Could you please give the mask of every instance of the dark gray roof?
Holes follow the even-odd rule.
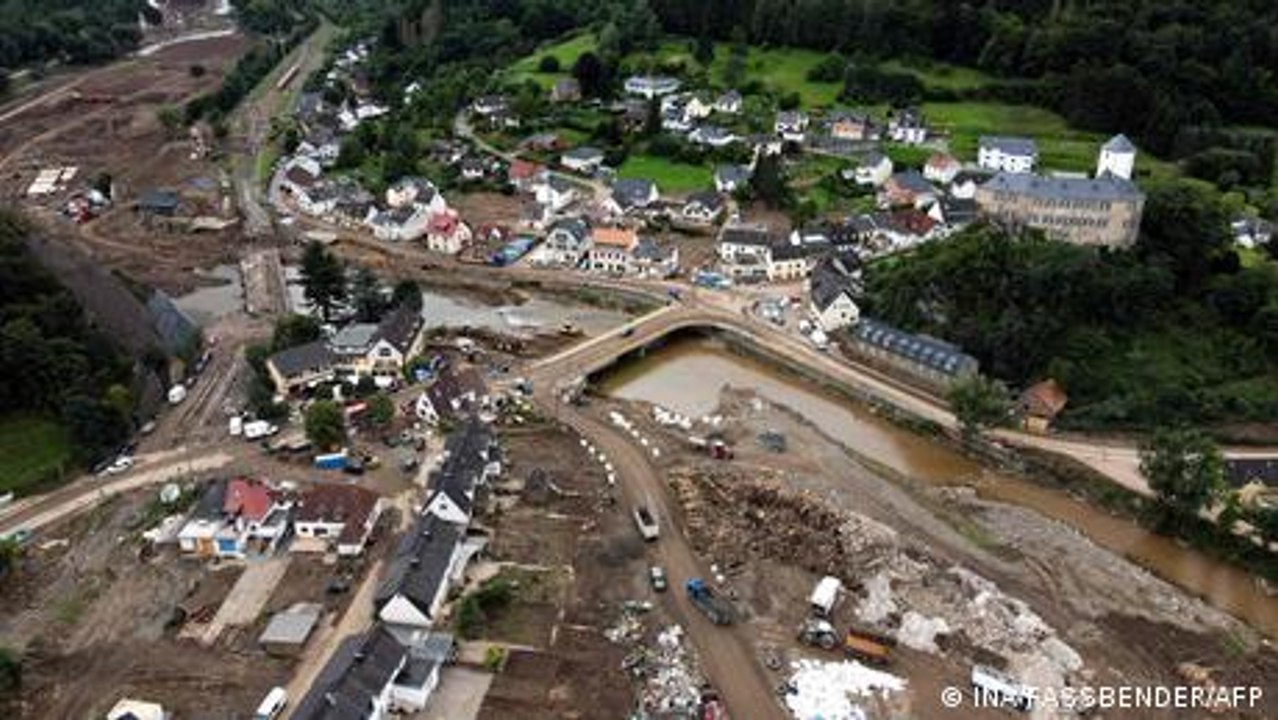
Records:
[[[604,156],[604,152],[597,148],[590,146],[581,146],[570,150],[564,153],[564,157],[584,161],[601,160]]]
[[[896,173],[891,177],[891,181],[898,187],[917,193],[926,193],[935,192],[935,188],[921,173],[912,169]]]
[[[479,420],[471,418],[449,437],[445,446],[448,455],[434,477],[432,494],[444,494],[459,508],[469,514],[473,508],[474,497],[480,476],[493,454],[494,439],[491,430]]]
[[[318,340],[309,343],[284,350],[272,355],[269,359],[270,364],[274,366],[278,372],[286,378],[294,377],[304,373],[324,370],[332,366],[336,359],[334,353],[330,350],[326,341]]]
[[[721,194],[711,191],[702,191],[691,194],[687,199],[686,205],[699,205],[706,208],[712,212],[716,212],[725,205],[725,199]]]
[[[888,157],[879,151],[869,151],[861,160],[859,164],[862,167],[872,168],[876,167]]]
[[[840,276],[832,272],[813,274],[810,293],[812,302],[822,313],[835,302],[840,295],[846,295],[851,299],[854,294],[853,290],[854,286],[850,278]]]
[[[666,246],[659,244],[651,237],[641,236],[631,255],[636,259],[649,260],[647,261],[660,262],[666,260],[671,257],[672,249]]]
[[[484,394],[486,389],[478,372],[473,369],[458,371],[450,368],[441,374],[426,392],[431,405],[440,416],[451,417],[456,414],[454,404],[472,392],[478,395]],[[469,408],[464,406],[459,409],[463,412]]]
[[[382,625],[376,625],[364,635],[348,639],[342,644],[298,705],[292,716],[296,720],[366,720],[373,711],[373,699],[379,697],[400,671],[407,660],[407,651]]]
[[[200,332],[196,323],[179,308],[167,294],[160,290],[155,290],[148,300],[146,306],[151,318],[153,326],[165,351],[176,355],[191,347]]]
[[[908,359],[918,364],[944,374],[954,376],[969,371],[975,372],[979,364],[976,359],[964,353],[956,345],[925,335],[915,335],[870,318],[863,318],[854,330],[855,337],[860,341]]]
[[[1232,487],[1241,487],[1252,482],[1257,482],[1268,487],[1278,487],[1278,456],[1258,458],[1231,458],[1225,460],[1225,478]]]
[[[173,212],[180,203],[180,195],[173,189],[153,189],[146,192],[139,198],[137,205],[143,209],[151,211]]]
[[[572,217],[558,220],[551,225],[551,232],[557,231],[566,232],[572,235],[575,239],[582,240],[589,234],[589,228],[585,221],[579,217]]]
[[[940,203],[944,222],[952,225],[969,223],[976,220],[978,213],[978,207],[975,200],[947,197],[941,199]]]
[[[445,583],[455,549],[464,537],[465,528],[445,521],[432,514],[425,514],[419,518],[412,530],[404,536],[396,553],[389,565],[387,573],[375,596],[375,604],[379,608],[396,596],[402,596],[411,602],[424,614],[429,616],[432,603]]]
[[[401,305],[384,317],[378,325],[374,337],[374,341],[385,340],[402,353],[406,352],[410,349],[418,334],[424,322],[422,316],[407,305]]]
[[[299,645],[304,644],[317,623],[322,611],[322,606],[317,603],[298,603],[291,607],[274,615],[257,641],[262,644],[287,645]]]
[[[1030,138],[1006,136],[980,136],[979,143],[980,148],[994,148],[1005,154],[1020,156],[1037,156],[1038,152],[1035,141]]]
[[[1135,146],[1126,135],[1121,133],[1108,140],[1101,148],[1111,152],[1128,153],[1132,153],[1136,151]]]
[[[1037,175],[1018,173],[999,173],[982,186],[986,189],[1057,200],[1114,201],[1143,199],[1144,195],[1132,181],[1108,175],[1098,178],[1041,177]]]
[[[829,246],[828,242],[794,243],[785,240],[773,243],[770,250],[771,259],[775,261],[790,260],[809,257],[816,253],[827,250]]]
[[[617,202],[624,207],[630,207],[647,203],[655,186],[651,180],[640,178],[624,178],[614,181],[612,188],[612,193]]]
[[[715,172],[716,181],[725,182],[730,182],[736,184],[741,184],[746,182],[750,179],[751,173],[750,169],[746,166],[733,164],[721,164],[716,167]]]
[[[210,520],[222,519],[227,487],[226,479],[219,479],[213,481],[202,493],[191,515],[193,519]]]
[[[727,244],[757,246],[770,246],[777,243],[778,236],[769,229],[764,227],[757,227],[745,225],[734,225],[724,227],[719,238],[719,244]]]

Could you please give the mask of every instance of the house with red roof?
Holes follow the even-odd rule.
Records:
[[[266,554],[272,551],[284,535],[289,523],[292,503],[282,495],[259,481],[246,478],[216,481],[206,488],[192,513],[178,534],[179,547],[184,552],[198,557],[243,558],[250,554]]]
[[[456,211],[449,210],[432,214],[427,225],[427,249],[434,251],[454,255],[460,253],[470,242],[473,236],[471,229],[460,217]]]
[[[511,164],[508,170],[508,179],[518,190],[530,191],[533,187],[547,172],[545,168],[535,163],[517,158]]]

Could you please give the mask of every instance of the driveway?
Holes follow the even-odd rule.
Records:
[[[409,720],[474,720],[478,715],[484,699],[493,681],[493,674],[466,667],[452,666],[442,669],[440,683],[422,711],[408,716]]]

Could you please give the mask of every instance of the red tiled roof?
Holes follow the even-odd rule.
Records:
[[[232,479],[228,484],[223,506],[224,513],[233,516],[240,516],[251,521],[259,521],[264,520],[274,504],[274,499],[270,490],[264,485],[259,482],[243,478]]]
[[[537,164],[522,160],[515,160],[511,165],[509,171],[509,177],[519,179],[527,179],[531,178],[541,171],[541,167]]]

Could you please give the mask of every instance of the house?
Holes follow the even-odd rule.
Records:
[[[975,375],[980,370],[977,360],[950,343],[925,335],[916,335],[900,330],[878,320],[862,317],[851,334],[850,348],[854,353],[871,362],[899,370],[929,385],[944,388],[959,380]]]
[[[406,305],[401,305],[387,314],[379,323],[352,323],[341,328],[328,342],[329,349],[335,357],[335,373],[350,377],[368,375],[394,378],[399,376],[407,360],[420,353],[423,337],[421,331],[424,322],[419,314]]]
[[[831,333],[856,324],[861,314],[854,298],[856,285],[852,278],[834,269],[822,270],[819,264],[812,274],[809,284],[809,312],[824,332]]]
[[[1018,401],[1018,409],[1021,415],[1024,428],[1028,431],[1040,434],[1046,433],[1054,420],[1065,407],[1068,401],[1068,397],[1064,389],[1052,377],[1032,385],[1022,392]]]
[[[531,187],[542,179],[547,172],[543,167],[534,163],[516,158],[510,165],[508,171],[508,178],[511,184],[521,191],[529,191]]]
[[[730,89],[716,99],[714,106],[715,111],[726,114],[736,114],[741,111],[743,104],[743,99],[741,94],[735,89]]]
[[[537,184],[534,189],[535,200],[553,213],[558,213],[572,203],[577,197],[576,185],[563,177],[555,175],[550,175],[542,182]]]
[[[748,136],[747,141],[755,157],[762,155],[777,155],[781,154],[784,148],[782,139],[773,134],[760,133]]]
[[[892,175],[883,186],[880,195],[880,204],[889,207],[900,207],[905,206],[918,208],[923,207],[935,202],[937,195],[935,187],[916,170],[907,170]]]
[[[409,204],[399,207],[374,212],[367,222],[376,238],[391,242],[416,240],[426,233],[431,214],[428,208]]]
[[[425,208],[430,212],[441,212],[447,209],[447,205],[444,199],[433,182],[425,178],[413,176],[407,176],[401,178],[387,188],[385,195],[386,206],[395,209],[409,206]]]
[[[864,156],[853,170],[851,179],[858,184],[879,187],[886,183],[892,174],[894,166],[891,159],[886,155],[876,151],[872,151]],[[846,169],[843,176],[847,179]]]
[[[473,238],[472,229],[462,220],[457,212],[450,209],[431,215],[426,230],[427,246],[429,250],[450,255],[457,255],[468,246]]]
[[[932,154],[924,165],[923,176],[929,181],[941,184],[948,184],[955,178],[962,168],[958,160],[948,153],[938,152]]]
[[[716,148],[721,148],[740,141],[739,137],[719,126],[706,124],[699,126],[689,134],[689,140],[694,143]]]
[[[599,169],[605,158],[604,152],[597,148],[589,146],[581,146],[571,150],[561,156],[561,164],[567,169],[586,174],[593,174]]]
[[[1138,236],[1145,198],[1144,194],[1129,180],[1109,174],[1096,178],[1043,177],[1027,174],[1003,172],[977,188],[975,199],[982,215],[1000,222],[1040,229],[1050,237],[1080,245],[1111,247],[1129,247],[1134,244]]]
[[[422,512],[459,526],[467,526],[473,516],[476,497],[479,490],[500,473],[501,464],[496,442],[491,429],[472,417],[457,431],[451,434],[446,442],[444,458],[439,468],[432,476],[431,490]]]
[[[1274,224],[1264,219],[1242,216],[1232,222],[1231,227],[1235,243],[1244,248],[1255,248],[1270,243],[1274,232]]]
[[[809,122],[809,117],[801,111],[794,110],[792,111],[782,111],[777,113],[774,125],[774,130],[783,140],[802,143],[806,136],[806,132]]]
[[[726,201],[723,193],[710,191],[703,191],[692,194],[688,197],[680,213],[681,219],[694,224],[709,225],[715,223],[719,220],[726,208]]]
[[[675,78],[663,76],[639,75],[627,78],[624,83],[624,88],[626,93],[650,99],[672,94],[678,91],[681,85],[680,81]]]
[[[698,120],[704,119],[710,116],[715,110],[715,101],[707,96],[700,94],[695,94],[685,100],[684,107],[684,112],[687,117]]]
[[[978,153],[978,165],[982,168],[998,172],[1015,173],[1029,173],[1033,171],[1038,159],[1038,151],[1035,141],[1029,138],[1000,136],[983,136],[979,138]]]
[[[269,356],[266,362],[266,368],[277,391],[286,394],[290,394],[302,388],[313,387],[332,378],[337,359],[325,340],[317,340],[312,342],[286,349]]]
[[[499,95],[488,95],[479,97],[475,100],[472,106],[473,111],[477,114],[484,117],[488,117],[505,114],[509,111],[509,103],[506,97]]]
[[[575,102],[581,100],[582,96],[580,85],[578,81],[574,78],[564,78],[555,82],[551,90],[551,101],[556,103]]]
[[[722,262],[729,264],[739,264],[743,262],[760,262],[766,267],[770,249],[777,241],[777,236],[764,226],[757,225],[731,224],[724,226],[720,233],[717,246],[717,253]]]
[[[840,140],[857,141],[864,141],[877,139],[878,132],[872,120],[867,114],[842,111],[836,111],[826,121],[829,136]]]
[[[634,275],[642,278],[663,279],[674,276],[679,270],[679,255],[677,247],[669,245],[660,244],[650,237],[641,237],[632,253],[631,264],[630,268]]]
[[[430,632],[425,637],[409,646],[407,662],[396,677],[392,691],[392,698],[395,709],[402,713],[416,712],[424,709],[434,689],[438,686],[442,667],[451,662],[456,653],[456,641],[450,633]]]
[[[523,148],[533,152],[558,152],[567,146],[562,137],[556,132],[538,132],[525,138],[521,144]]]
[[[122,698],[108,711],[106,716],[107,720],[170,720],[170,716],[161,705],[156,703],[128,698]]]
[[[812,253],[808,246],[783,239],[769,246],[766,258],[766,275],[768,280],[772,282],[787,282],[807,278],[813,264]]]
[[[594,271],[615,274],[625,274],[630,271],[633,258],[633,253],[639,242],[638,234],[632,229],[626,228],[600,227],[593,230],[591,238],[591,245],[586,254],[586,267]]]
[[[747,166],[731,164],[723,164],[716,167],[714,173],[715,189],[721,193],[731,193],[747,185],[752,175],[751,169]]]
[[[960,228],[975,222],[979,214],[979,210],[975,200],[944,196],[927,210],[928,215],[937,222],[953,228]]]
[[[677,103],[672,103],[660,111],[661,123],[662,130],[672,133],[685,133],[694,128],[694,119],[686,113],[684,107]]]
[[[1127,180],[1131,180],[1133,174],[1137,151],[1133,143],[1124,134],[1118,134],[1113,137],[1103,144],[1098,155],[1096,177],[1102,177],[1108,175]]]
[[[891,250],[903,250],[914,246],[933,238],[939,223],[921,209],[909,208],[879,215],[875,220],[877,227],[875,237],[886,241]]]
[[[280,182],[280,189],[296,197],[307,194],[319,180],[322,174],[320,164],[316,160],[305,157],[294,157],[287,164]]]
[[[1225,480],[1230,489],[1234,490],[1241,506],[1248,508],[1278,510],[1278,457],[1225,458],[1224,469]]]
[[[144,193],[138,200],[135,205],[136,210],[148,216],[174,217],[181,203],[181,199],[178,193],[171,189],[152,189]]]
[[[431,628],[437,618],[453,579],[462,576],[466,555],[464,544],[466,530],[464,526],[448,522],[431,513],[423,513],[412,528],[403,538],[374,597],[375,616],[401,637],[408,637]]]
[[[947,192],[950,197],[963,200],[971,200],[975,199],[977,187],[988,180],[991,176],[983,172],[968,171],[964,170],[956,174],[950,183]]]
[[[917,108],[905,108],[893,111],[889,117],[888,130],[888,137],[895,142],[912,145],[922,144],[927,141],[928,130],[922,114]]]
[[[386,628],[376,625],[364,633],[343,641],[290,715],[295,720],[387,720],[393,707],[396,682],[408,661],[408,650]]]
[[[487,173],[487,164],[482,158],[475,156],[469,156],[462,159],[460,165],[460,174],[462,179],[468,181],[479,181],[483,179]]]
[[[445,419],[458,419],[476,411],[488,401],[488,390],[478,371],[473,368],[459,370],[449,367],[419,397],[415,406],[415,415],[426,423],[434,425]]]
[[[545,241],[539,249],[538,254],[541,264],[574,267],[580,264],[590,246],[590,231],[585,221],[579,218],[566,218],[557,221],[551,225]]]
[[[383,509],[382,501],[377,493],[360,486],[343,484],[316,484],[309,487],[299,498],[293,524],[296,538],[290,549],[295,552],[335,552],[340,556],[360,556],[375,527]]]
[[[612,188],[612,201],[616,210],[621,213],[628,213],[634,210],[645,208],[660,199],[656,185],[650,180],[638,178],[624,178],[614,181]]]
[[[283,536],[287,528],[291,503],[282,499],[261,483],[241,478],[214,481],[204,491],[187,521],[178,533],[179,548],[184,553],[203,558],[243,558],[252,550],[269,553]]]

